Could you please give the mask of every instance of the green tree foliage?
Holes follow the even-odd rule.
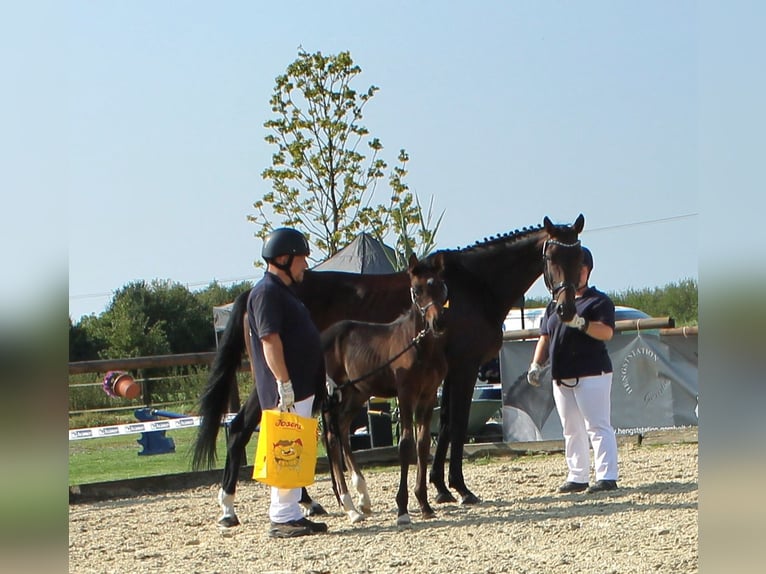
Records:
[[[687,278],[661,287],[638,289],[629,289],[614,295],[613,299],[616,304],[628,306],[640,309],[652,316],[669,316],[673,318],[678,326],[698,325],[698,286],[696,280]]]
[[[104,347],[97,342],[89,333],[88,329],[82,324],[88,322],[90,319],[86,317],[83,321],[73,324],[70,316],[69,321],[69,361],[81,361],[94,359],[99,356],[99,351]]]
[[[215,281],[213,281],[203,290],[195,293],[194,295],[203,308],[210,314],[212,321],[212,311],[213,307],[223,305],[232,302],[242,293],[251,289],[253,285],[250,281],[238,282],[227,287],[222,285]]]
[[[288,66],[285,74],[278,76],[270,103],[274,117],[263,124],[270,131],[264,140],[276,147],[271,166],[262,172],[262,178],[271,181],[272,189],[253,205],[257,212],[247,218],[257,226],[256,236],[263,238],[274,229],[273,219],[281,225],[295,227],[305,232],[318,251],[320,260],[332,255],[352,241],[359,232],[366,231],[384,242],[392,234],[396,248],[405,260],[412,251],[422,256],[433,248],[441,217],[431,226],[431,205],[425,217],[419,202],[404,181],[409,157],[404,149],[400,150],[397,165],[388,172],[388,198],[385,204],[372,204],[378,184],[385,178],[389,166],[381,156],[383,146],[379,139],[370,137],[368,129],[361,124],[364,108],[380,88],[372,86],[359,93],[351,85],[362,70],[353,61],[349,52],[326,56],[319,52],[311,54],[299,49],[298,58]]]
[[[668,316],[673,318],[677,326],[689,326],[698,325],[698,285],[695,279],[688,278],[676,282],[672,282],[662,287],[635,289],[628,289],[624,291],[607,293],[616,305],[632,307],[645,312],[653,317],[661,317]],[[545,298],[528,298],[525,302],[525,308],[546,306],[549,300]]]
[[[106,311],[98,317],[85,317],[81,326],[99,350],[99,358],[119,358],[174,353],[184,353],[214,348],[214,335],[212,329],[212,316],[185,286],[167,281],[154,280],[150,284],[143,281],[132,282],[117,291]]]
[[[240,293],[250,290],[252,283],[245,281],[226,287],[214,281],[203,290],[193,294],[182,284],[156,280],[150,283],[139,281],[130,283],[116,292],[106,311],[99,316],[86,316],[78,324],[69,323],[69,361],[91,360],[101,358],[118,358],[209,351],[215,348],[212,307],[233,301]]]

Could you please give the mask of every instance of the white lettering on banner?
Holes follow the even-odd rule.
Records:
[[[156,421],[148,423],[135,423],[76,429],[69,430],[69,441],[87,439],[112,437],[123,435],[138,434],[144,432],[152,432],[162,430],[169,430],[199,426],[201,421],[201,417],[184,417],[184,418]],[[237,413],[229,413],[223,419],[223,424],[229,424],[235,417]]]

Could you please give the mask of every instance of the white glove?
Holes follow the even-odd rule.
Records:
[[[569,327],[581,330],[582,332],[586,331],[589,323],[588,320],[576,314],[570,321],[563,323]]]
[[[295,400],[293,388],[290,380],[285,382],[277,381],[277,387],[279,398],[279,402],[278,406],[281,411],[288,411],[294,407]]]
[[[341,392],[338,385],[328,376],[326,376],[326,386],[329,397],[333,397],[337,392],[337,398],[339,402],[341,399]]]
[[[529,384],[536,387],[540,387],[540,378],[542,374],[542,366],[536,362],[532,362],[529,367],[527,374],[527,379]]]

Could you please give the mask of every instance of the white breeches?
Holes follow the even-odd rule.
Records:
[[[589,444],[593,446],[595,475],[595,480],[618,480],[617,442],[614,429],[611,425],[611,405],[610,398],[612,379],[612,372],[600,375],[580,378],[578,383],[572,388],[553,383],[553,394],[558,414],[561,420],[565,442],[565,456],[569,471],[567,481],[583,483],[589,482],[590,467]],[[574,381],[565,380],[568,385]]]

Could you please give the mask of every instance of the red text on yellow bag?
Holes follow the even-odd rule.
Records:
[[[317,419],[302,417],[294,413],[271,410],[264,410],[262,415],[254,465],[253,478],[268,485],[279,488],[297,488],[313,484],[316,466],[317,448]]]

